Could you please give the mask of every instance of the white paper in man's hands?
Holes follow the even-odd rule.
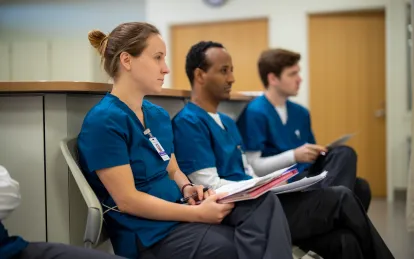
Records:
[[[343,145],[351,138],[356,134],[347,134],[345,135],[344,135],[337,139],[331,143],[327,145],[327,148],[332,148],[337,147]]]
[[[317,183],[325,178],[328,172],[324,170],[321,174],[311,177],[306,177],[300,180],[290,183],[272,188],[271,191],[277,194],[292,192],[295,192],[303,190]]]

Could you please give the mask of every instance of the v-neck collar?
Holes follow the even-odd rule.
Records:
[[[277,118],[277,122],[281,128],[283,128],[287,127],[289,123],[289,119],[290,115],[289,113],[288,100],[285,105],[286,109],[287,118],[286,120],[286,124],[283,124],[282,120],[279,115],[277,111],[275,106],[271,103],[265,95],[263,95],[262,98],[264,98],[265,102],[267,106],[267,110],[269,110],[271,114],[271,116],[275,116]]]
[[[227,134],[227,128],[228,128],[223,119],[221,114],[218,111],[217,113],[224,127],[224,129],[218,125],[218,123],[211,117],[209,113],[202,108],[196,104],[190,101],[186,104],[189,105],[190,110],[196,111],[203,116],[203,118],[207,120],[211,123],[212,123],[222,131],[226,132]]]
[[[150,129],[149,120],[148,121],[147,105],[148,105],[146,100],[143,100],[141,108],[143,113],[143,118],[145,126],[145,128],[143,124],[139,119],[135,112],[125,103],[122,101],[116,96],[110,93],[107,93],[107,96],[117,103],[118,107],[119,107],[136,121],[143,132],[147,129]]]

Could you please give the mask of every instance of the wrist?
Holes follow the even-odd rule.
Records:
[[[201,217],[200,209],[199,205],[183,205],[187,207],[186,208],[187,212],[185,213],[186,217],[186,221],[189,222],[202,222]]]
[[[189,187],[194,186],[194,184],[189,182],[187,183],[183,185],[182,184],[181,190],[181,194],[184,195],[184,189]]]
[[[293,152],[293,157],[294,161],[299,161],[298,156],[298,149],[294,149]]]

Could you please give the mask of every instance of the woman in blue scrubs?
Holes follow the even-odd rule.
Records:
[[[181,258],[247,259],[256,258],[291,258],[291,239],[288,225],[281,204],[275,195],[268,194],[254,200],[232,204],[220,204],[215,201],[221,197],[212,191],[203,192],[203,186],[192,185],[178,167],[174,154],[172,126],[168,113],[163,109],[143,99],[145,95],[155,94],[161,91],[164,78],[169,72],[165,62],[166,47],[156,28],[150,24],[134,22],[119,25],[108,36],[100,31],[89,32],[89,40],[101,55],[105,70],[114,80],[113,90],[86,114],[78,139],[79,161],[88,181],[97,195],[103,206],[106,225],[116,254],[129,258]],[[195,206],[195,199],[190,199],[189,205],[179,204],[180,198],[187,197],[195,193],[198,199],[203,201]]]

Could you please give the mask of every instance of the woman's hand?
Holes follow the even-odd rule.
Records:
[[[210,189],[209,189],[205,192],[203,192],[204,186],[200,185],[192,185],[194,186],[189,185],[185,187],[184,186],[183,193],[184,198],[191,197],[193,197],[188,200],[188,204],[193,205],[194,205],[199,201],[201,201],[205,199],[211,195],[215,194],[214,190]]]
[[[197,210],[198,220],[200,222],[210,224],[217,224],[221,223],[224,218],[231,212],[234,207],[234,203],[221,204],[216,202],[221,198],[226,196],[225,192],[219,194],[215,194],[210,196],[199,205],[193,208]]]

